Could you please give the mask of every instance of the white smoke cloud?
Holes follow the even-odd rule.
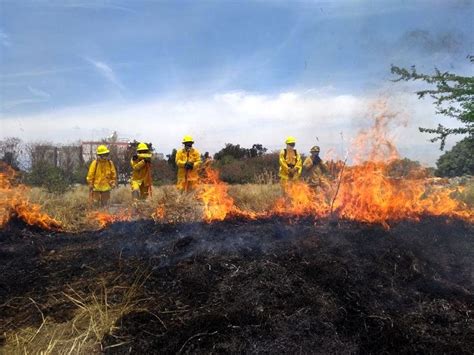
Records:
[[[198,150],[215,152],[229,142],[247,147],[259,142],[271,150],[280,149],[286,136],[292,135],[297,137],[297,148],[302,152],[307,152],[312,145],[319,144],[324,152],[330,151],[332,156],[342,156],[359,128],[370,125],[371,104],[377,97],[346,95],[323,95],[315,91],[300,92],[285,92],[273,95],[264,95],[241,92],[223,93],[204,98],[186,99],[155,99],[133,104],[118,104],[110,103],[92,106],[69,108],[28,116],[16,117],[4,117],[0,119],[1,137],[17,136],[27,141],[38,140],[58,142],[70,142],[78,140],[100,139],[115,131],[122,137],[153,142],[158,151],[166,153],[179,146],[183,134],[193,134]],[[400,116],[400,122],[409,122],[406,126],[393,127],[392,135],[403,155],[432,164],[440,153],[437,145],[427,142],[429,137],[418,132],[418,126],[435,126],[441,119],[434,116],[434,109],[430,101],[420,101],[411,93],[389,97],[389,108]]]

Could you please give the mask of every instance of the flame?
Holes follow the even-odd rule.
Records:
[[[393,138],[389,134],[393,125],[399,123],[398,114],[390,112],[386,102],[376,102],[372,109],[372,126],[359,132],[351,145],[350,154],[354,165],[347,166],[341,161],[332,162],[328,168],[333,179],[331,188],[321,189],[314,189],[303,181],[288,183],[285,187],[283,195],[269,211],[259,213],[243,210],[237,207],[228,192],[228,185],[220,180],[219,172],[207,165],[202,183],[197,190],[196,195],[203,205],[203,220],[207,222],[219,221],[232,217],[252,219],[274,215],[297,216],[313,216],[317,218],[336,216],[346,219],[371,223],[379,223],[389,229],[389,223],[406,219],[417,220],[426,215],[454,217],[474,223],[474,210],[464,203],[453,198],[456,188],[435,185],[415,168],[406,178],[391,178],[389,172],[390,163],[400,157]],[[45,229],[61,229],[61,223],[42,212],[40,206],[29,202],[27,198],[27,186],[14,184],[15,171],[6,165],[0,172],[0,227],[4,227],[13,216],[17,216],[30,225],[36,225]],[[132,219],[132,212],[126,209],[112,214],[104,211],[93,211],[88,214],[88,218],[96,222],[101,229],[117,221],[128,221]],[[165,221],[165,204],[159,204],[151,215],[155,221]]]
[[[254,212],[248,211],[244,211],[235,206],[234,201],[228,194],[228,188],[227,184],[221,181],[219,177],[219,172],[208,166],[206,166],[203,182],[198,191],[198,198],[203,202],[203,218],[205,222],[219,221],[223,220],[227,217],[231,216],[236,217],[241,217],[249,219],[254,219],[261,215]]]
[[[125,209],[113,214],[105,211],[92,211],[88,213],[88,218],[97,222],[98,226],[102,229],[113,223],[123,221],[130,221],[132,218],[132,213],[127,209]]]
[[[161,205],[158,205],[154,212],[153,212],[151,216],[154,221],[162,221],[164,220],[166,215],[165,211],[165,207],[164,204],[159,204]]]
[[[219,172],[210,167],[206,167],[205,172],[205,177],[201,186],[198,192],[198,198],[203,202],[204,212],[203,218],[207,222],[224,220],[232,211],[234,208],[234,201],[228,194],[228,186],[219,179]]]
[[[380,223],[388,227],[388,221],[396,221],[404,219],[418,220],[423,215],[445,216],[461,218],[470,221],[474,221],[474,212],[463,203],[452,198],[451,195],[454,189],[442,187],[434,192],[427,179],[394,179],[386,176],[387,164],[371,162],[349,168],[342,181],[339,193],[334,204],[335,209],[341,217],[349,219],[373,223]]]
[[[0,169],[0,228],[3,228],[14,215],[21,219],[27,224],[37,226],[49,230],[61,230],[61,223],[40,210],[41,206],[37,204],[30,203],[27,197],[28,188],[24,185],[14,183],[16,176],[16,171],[6,164],[1,164]]]
[[[396,119],[397,115],[389,112],[386,103],[382,102],[374,106],[373,126],[368,129],[361,130],[353,142],[352,151],[356,165],[346,168],[333,185],[339,185],[339,189],[335,188],[332,196],[326,196],[321,192],[312,190],[309,186],[302,182],[290,184],[285,188],[285,196],[277,201],[272,213],[278,214],[313,215],[317,217],[327,217],[333,212],[342,218],[372,223],[379,223],[388,228],[389,221],[398,221],[404,219],[419,220],[421,216],[426,215],[455,217],[474,222],[474,211],[465,204],[451,197],[455,189],[444,187],[433,187],[429,180],[422,177],[419,171],[412,171],[407,178],[397,179],[388,177],[388,169],[390,162],[400,157],[392,138],[388,134],[393,123],[397,123]]]
[[[283,215],[308,215],[323,216],[328,214],[329,207],[323,194],[313,189],[307,184],[301,181],[296,182],[290,182],[285,187],[284,196],[277,200],[273,209],[272,213]]]

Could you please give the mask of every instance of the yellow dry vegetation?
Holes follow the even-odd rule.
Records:
[[[64,229],[73,232],[100,228],[98,222],[91,216],[91,212],[99,210],[89,202],[89,195],[87,187],[81,185],[73,188],[63,194],[50,193],[40,188],[30,188],[28,197],[31,202],[39,204],[44,212],[61,222]],[[197,197],[195,193],[182,194],[172,185],[153,187],[153,196],[145,201],[140,201],[136,207],[138,211],[136,218],[153,218],[158,221],[172,223],[201,221],[203,217],[203,210],[202,203]],[[248,184],[244,185],[229,185],[229,195],[234,201],[235,206],[245,211],[262,212],[270,209],[281,195],[280,187],[276,184]],[[105,212],[113,214],[119,214],[132,209],[132,200],[129,187],[122,186],[113,190],[111,196],[111,207]],[[166,210],[166,218],[160,217],[156,210]]]
[[[42,322],[38,328],[29,327],[5,333],[5,345],[1,350],[6,354],[74,354],[101,353],[105,350],[100,343],[106,334],[112,336],[116,342],[107,348],[126,346],[127,340],[114,336],[114,332],[117,328],[118,320],[125,315],[134,312],[147,311],[139,305],[147,300],[141,298],[143,285],[149,275],[142,272],[137,275],[132,285],[127,287],[116,285],[112,282],[112,286],[108,286],[104,280],[101,284],[98,291],[89,295],[84,295],[69,287],[62,295],[76,307],[73,317],[66,322],[58,323],[43,314],[40,305],[30,298],[32,303],[41,316]]]

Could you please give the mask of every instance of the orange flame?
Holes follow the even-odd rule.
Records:
[[[103,211],[92,211],[88,214],[88,218],[96,221],[101,229],[104,228],[113,223],[123,221],[130,221],[132,218],[132,213],[126,209],[119,212],[113,214]]]
[[[250,211],[244,211],[238,208],[234,204],[234,200],[228,195],[228,185],[220,180],[218,171],[213,169],[209,165],[205,169],[203,184],[199,186],[198,197],[203,203],[204,213],[203,217],[206,222],[219,221],[223,220],[227,217],[231,216],[236,217],[241,217],[250,219],[254,219],[259,216],[258,214]]]
[[[234,208],[234,201],[228,194],[228,186],[219,179],[219,172],[209,167],[206,167],[205,174],[205,178],[198,192],[198,197],[202,200],[204,207],[204,220],[207,222],[223,220],[231,213]]]
[[[441,188],[436,191],[430,191],[429,181],[425,179],[393,179],[386,176],[386,164],[369,162],[361,165],[349,168],[342,181],[340,191],[334,205],[335,209],[342,217],[350,219],[374,223],[381,223],[386,226],[388,221],[395,221],[403,219],[413,219],[418,220],[421,216],[426,215],[457,217],[470,221],[474,221],[474,212],[463,203],[454,199],[450,196],[454,189]]]
[[[461,201],[453,199],[451,195],[454,189],[443,187],[435,189],[430,184],[429,180],[420,177],[419,171],[413,172],[412,178],[396,179],[387,176],[388,167],[390,162],[400,157],[396,147],[388,133],[397,115],[388,112],[387,105],[383,102],[375,105],[374,123],[372,127],[361,131],[355,139],[352,150],[357,165],[345,169],[344,173],[340,178],[340,188],[337,195],[329,198],[320,192],[315,192],[308,186],[301,182],[290,184],[285,188],[285,197],[277,201],[273,212],[299,215],[304,214],[310,214],[321,217],[330,215],[332,208],[338,216],[349,219],[372,223],[380,223],[388,228],[388,222],[409,219],[417,220],[424,215],[444,216],[461,218],[470,222],[474,222],[474,211]],[[330,204],[333,199],[334,205]]]
[[[28,188],[26,186],[19,184],[15,185],[14,181],[17,173],[9,166],[3,163],[0,167],[0,227],[4,227],[14,215],[16,216],[28,224],[40,227],[44,229],[53,230],[59,230],[61,227],[61,223],[41,211],[41,205],[30,203],[27,197]]]
[[[161,205],[158,205],[155,211],[151,216],[154,221],[162,221],[164,220],[166,215],[165,211],[165,207],[164,204],[159,204]]]
[[[285,187],[284,196],[277,200],[273,209],[272,213],[287,215],[310,215],[323,216],[328,214],[329,207],[323,194],[314,190],[307,184],[301,181],[296,182],[290,182]]]

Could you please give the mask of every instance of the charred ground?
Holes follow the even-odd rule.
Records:
[[[474,226],[458,220],[427,217],[418,222],[411,221],[399,222],[387,230],[377,226],[345,221],[331,227],[327,221],[275,218],[256,220],[231,220],[209,224],[202,223],[170,225],[161,225],[148,221],[118,223],[103,231],[75,234],[60,234],[32,229],[14,220],[0,234],[0,335],[28,326],[39,327],[42,321],[41,313],[56,322],[66,322],[72,317],[75,307],[65,295],[70,288],[86,297],[105,285],[131,285],[140,273],[148,276],[142,280],[140,309],[124,316],[117,322],[118,330],[102,339],[103,350],[112,353],[230,352],[313,353],[374,353],[393,352],[474,353]],[[114,303],[113,291],[109,302]]]

